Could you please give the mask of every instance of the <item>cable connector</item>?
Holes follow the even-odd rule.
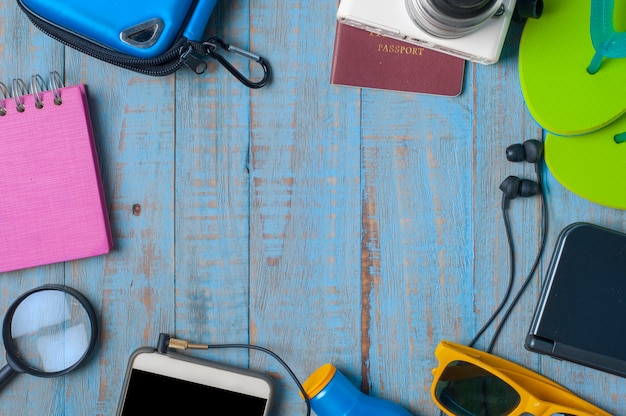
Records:
[[[162,354],[166,353],[170,349],[182,350],[191,349],[207,349],[210,347],[205,344],[199,344],[191,343],[185,340],[173,338],[168,334],[164,333],[160,333],[159,338],[157,344],[157,351]]]
[[[209,346],[205,344],[198,344],[187,342],[189,341],[174,338],[170,338],[169,341],[168,347],[172,349],[182,350],[191,349],[208,349]]]
[[[167,351],[169,347],[170,338],[171,338],[169,334],[164,333],[160,333],[157,344],[157,348],[156,349],[158,353],[163,354],[167,353]]]

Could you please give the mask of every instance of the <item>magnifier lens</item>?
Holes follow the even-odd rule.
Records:
[[[66,371],[81,361],[90,348],[92,329],[91,319],[84,305],[69,293],[59,290],[51,289],[36,291],[24,298],[16,308],[11,319],[9,338],[4,340],[11,343],[19,361],[33,370],[42,373],[54,373]]]

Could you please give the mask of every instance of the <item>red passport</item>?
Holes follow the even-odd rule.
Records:
[[[332,63],[330,84],[427,94],[449,96],[458,96],[462,90],[465,60],[422,47],[386,37],[341,23],[337,23]]]

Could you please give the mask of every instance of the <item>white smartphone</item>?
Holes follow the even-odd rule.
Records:
[[[141,416],[153,414],[224,414],[255,416],[267,416],[270,410],[273,392],[273,381],[267,374],[204,360],[176,353],[161,354],[152,348],[144,347],[135,351],[130,358],[116,416]]]

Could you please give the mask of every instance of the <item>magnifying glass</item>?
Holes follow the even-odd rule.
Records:
[[[7,364],[0,369],[0,387],[4,386],[16,373],[26,373],[41,377],[54,377],[66,374],[81,364],[95,347],[98,331],[96,314],[86,298],[79,292],[66,286],[51,284],[30,290],[17,299],[9,308],[3,322],[2,335],[6,353]]]

